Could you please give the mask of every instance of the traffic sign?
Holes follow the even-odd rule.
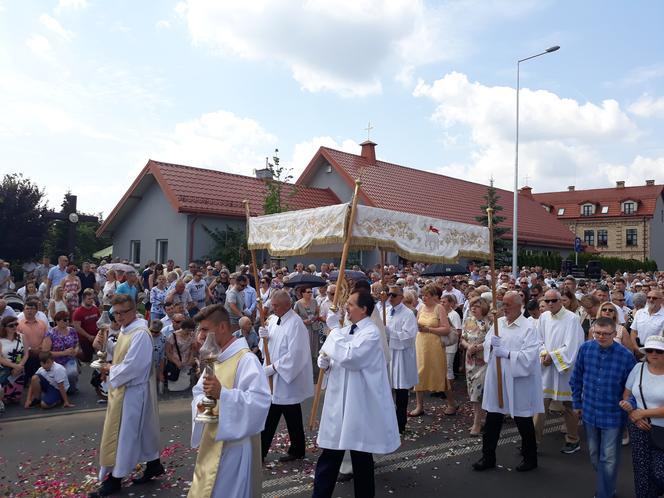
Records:
[[[582,241],[580,237],[576,237],[575,239],[574,248],[575,252],[579,253],[583,251],[582,246]]]

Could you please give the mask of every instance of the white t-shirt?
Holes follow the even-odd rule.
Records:
[[[664,329],[664,307],[661,307],[659,311],[652,315],[648,311],[647,307],[637,311],[635,315],[631,329],[636,331],[642,346],[650,335],[661,335]]]
[[[450,346],[446,346],[446,353],[451,354],[456,353],[458,349],[458,339],[460,335],[460,331],[462,328],[461,318],[457,312],[453,310],[447,314],[453,330],[457,335],[457,343]]]
[[[57,363],[53,362],[51,369],[47,372],[42,366],[37,370],[36,374],[40,375],[46,379],[49,383],[49,384],[57,389],[60,383],[64,383],[64,387],[66,392],[70,386],[65,367]]]
[[[646,362],[642,362],[635,365],[628,377],[625,387],[632,392],[636,400],[638,409],[644,409],[639,383],[641,372],[643,366],[643,377],[642,381],[643,393],[648,409],[659,408],[664,406],[664,375],[655,375],[650,372]],[[664,417],[659,417],[655,418],[651,418],[651,424],[664,427]]]

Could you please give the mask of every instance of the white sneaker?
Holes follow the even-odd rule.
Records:
[[[5,412],[5,405],[3,401],[1,399],[0,402],[0,414],[6,413]]]

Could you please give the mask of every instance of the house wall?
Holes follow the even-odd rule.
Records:
[[[597,251],[604,256],[644,261],[644,257],[650,257],[651,239],[651,226],[650,219],[642,217],[625,218],[590,220],[579,219],[569,220],[562,220],[575,234],[583,240],[585,230],[593,230],[595,234],[594,240]],[[637,229],[637,246],[626,246],[626,229]],[[597,233],[598,229],[607,229],[608,241],[606,246],[597,246]]]
[[[650,251],[649,258],[657,262],[658,269],[664,269],[664,199],[661,195],[657,200],[653,218],[650,224]]]
[[[186,216],[176,212],[164,195],[157,183],[153,182],[151,186],[147,188],[136,208],[129,215],[125,217],[114,232],[112,237],[113,243],[113,257],[130,259],[130,244],[132,240],[141,240],[140,261],[133,262],[143,264],[150,260],[156,260],[156,246],[158,238],[168,240],[168,258],[181,265],[186,264],[186,235],[187,221]]]
[[[310,179],[306,186],[321,188],[330,188],[343,203],[350,202],[353,194],[353,190],[339,174],[337,171],[330,167],[331,172],[327,172],[329,164],[325,160],[318,168],[310,178]]]

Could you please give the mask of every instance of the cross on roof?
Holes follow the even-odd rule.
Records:
[[[369,120],[367,128],[363,129],[366,131],[367,131],[367,140],[370,140],[370,133],[372,129],[374,129],[373,125],[372,127],[370,122]]]

